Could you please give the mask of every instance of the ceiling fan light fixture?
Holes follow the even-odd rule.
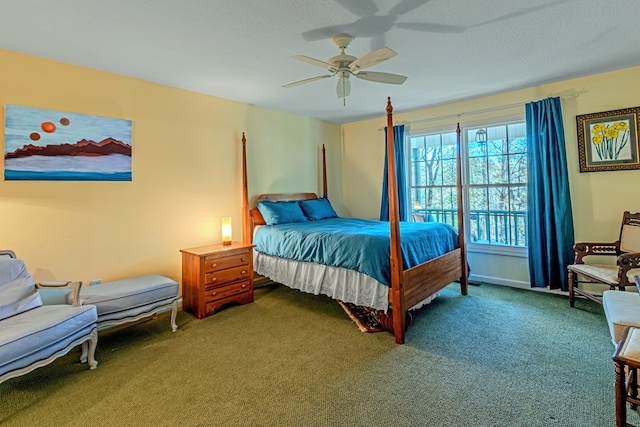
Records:
[[[342,72],[342,75],[339,77],[336,88],[336,92],[338,97],[343,99],[343,106],[346,106],[346,97],[350,95],[351,86],[349,78],[349,74],[345,72]]]

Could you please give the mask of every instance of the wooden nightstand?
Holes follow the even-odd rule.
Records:
[[[183,309],[192,312],[199,320],[215,313],[224,305],[233,302],[244,304],[250,303],[254,301],[253,278],[253,245],[234,242],[230,245],[223,245],[219,244],[186,249],[181,249],[182,255],[182,283]]]

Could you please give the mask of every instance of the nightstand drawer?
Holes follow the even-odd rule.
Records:
[[[205,300],[208,304],[208,302],[216,301],[230,296],[236,295],[240,293],[249,291],[251,289],[251,285],[249,280],[246,280],[224,285],[222,286],[206,288],[205,293]]]
[[[204,269],[206,273],[222,270],[238,266],[245,266],[249,265],[250,261],[251,251],[247,250],[245,253],[241,253],[236,255],[221,257],[209,256],[205,258],[205,267]]]
[[[252,274],[252,270],[246,265],[245,266],[235,267],[209,273],[205,273],[205,286],[208,287],[212,285],[224,284],[225,283],[248,278]]]

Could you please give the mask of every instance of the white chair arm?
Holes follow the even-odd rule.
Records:
[[[50,281],[46,282],[35,283],[37,289],[56,289],[67,288],[72,289],[73,293],[73,306],[80,306],[80,292],[82,285],[82,281],[73,282],[71,281]]]

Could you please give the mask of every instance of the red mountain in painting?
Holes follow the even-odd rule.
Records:
[[[102,141],[97,143],[89,140],[83,139],[75,144],[66,144],[39,146],[28,144],[13,152],[5,155],[6,159],[26,157],[37,155],[42,156],[100,156],[114,154],[121,154],[131,157],[131,146],[124,143],[113,138],[107,138]]]

